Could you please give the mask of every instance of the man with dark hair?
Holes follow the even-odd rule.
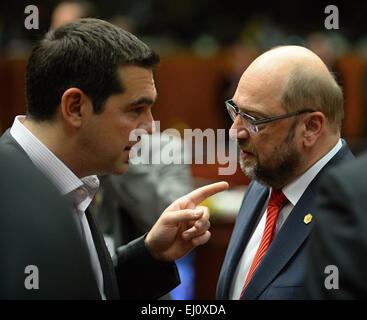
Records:
[[[340,138],[341,124],[343,116],[343,95],[340,88],[321,59],[308,49],[296,46],[282,46],[266,52],[253,61],[243,74],[233,98],[225,103],[233,122],[232,128],[237,130],[236,138],[240,149],[240,165],[245,174],[253,180],[248,188],[239,212],[219,278],[217,289],[217,298],[222,299],[304,299],[304,288],[308,239],[313,224],[315,191],[320,177],[329,167],[353,157],[345,141]]]
[[[26,79],[27,113],[28,117],[37,120],[49,120],[55,116],[63,94],[68,88],[75,87],[81,89],[91,100],[94,112],[99,115],[102,111],[105,102],[109,95],[126,92],[126,85],[121,76],[120,67],[139,67],[150,72],[159,62],[159,56],[144,43],[130,33],[105,21],[90,18],[76,20],[63,25],[56,29],[47,33],[34,47],[27,65]]]
[[[89,255],[94,277],[94,298],[110,299],[125,298],[129,299],[156,298],[170,291],[180,282],[174,261],[187,253],[193,248],[209,241],[209,212],[207,208],[198,206],[205,198],[228,187],[227,183],[223,182],[200,188],[181,198],[169,206],[146,236],[137,239],[123,247],[118,248],[114,267],[101,234],[96,226],[95,217],[87,209],[100,185],[96,175],[121,174],[127,170],[130,150],[135,143],[131,137],[137,129],[152,133],[152,119],[151,108],[157,96],[151,69],[158,63],[158,56],[146,45],[134,36],[118,27],[97,19],[86,18],[73,21],[47,33],[45,37],[36,44],[29,59],[26,75],[27,116],[16,116],[12,127],[3,134],[0,144],[11,146],[16,154],[25,155],[53,182],[72,205],[73,215]]]

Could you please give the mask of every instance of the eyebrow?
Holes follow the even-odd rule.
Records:
[[[262,113],[256,110],[252,109],[250,105],[244,105],[244,106],[240,108],[239,105],[234,102],[233,99],[230,99],[231,103],[235,106],[237,107],[240,112],[246,113],[254,117],[264,118],[268,116]]]
[[[269,116],[269,115],[264,114],[256,110],[251,109],[251,106],[250,109],[249,108],[248,110],[249,106],[245,106],[244,109],[246,110],[242,110],[236,105],[239,110],[240,111],[251,115],[255,117],[264,118],[270,117]]]
[[[153,105],[155,101],[150,98],[144,97],[140,98],[138,100],[134,101],[128,105],[132,107],[134,106],[137,106],[142,104]]]

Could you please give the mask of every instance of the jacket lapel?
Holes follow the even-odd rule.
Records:
[[[245,246],[250,237],[255,224],[258,217],[258,213],[262,208],[266,199],[269,194],[269,188],[262,185],[256,182],[252,182],[247,190],[240,209],[239,212],[224,261],[222,267],[218,283],[217,294],[217,299],[229,299],[229,293],[234,274],[240,259],[245,249]]]
[[[241,299],[257,299],[269,284],[280,272],[301,246],[308,236],[311,230],[313,221],[307,224],[303,221],[305,216],[309,213],[313,214],[314,195],[311,189],[307,189],[290,214],[268,249],[260,264],[256,270]]]
[[[350,159],[354,157],[347,146],[344,140],[342,140],[343,144],[342,148],[338,152],[322,169],[310,184],[291,212],[284,224],[269,247],[260,264],[256,270],[241,299],[257,299],[259,296],[280,272],[288,262],[292,258],[308,237],[312,229],[313,221],[306,223],[304,221],[305,216],[310,213],[315,216],[314,208],[315,198],[317,194],[317,188],[321,177],[326,170],[340,162]]]
[[[95,218],[91,212],[87,208],[86,214],[97,252],[98,256],[100,262],[103,275],[104,290],[107,300],[114,300],[119,299],[119,292],[114,268],[112,260],[107,248],[102,234],[98,229]]]
[[[92,235],[96,248],[98,256],[101,266],[103,275],[104,289],[107,299],[119,299],[119,290],[118,290],[116,277],[112,260],[107,248],[105,242],[101,233],[98,229],[94,216],[86,209],[86,214]],[[31,160],[14,138],[10,135],[10,129],[7,129],[5,133],[0,137],[0,142],[3,148],[7,148],[9,152],[16,153],[27,158],[30,162]],[[95,283],[97,292],[98,292],[97,283]]]

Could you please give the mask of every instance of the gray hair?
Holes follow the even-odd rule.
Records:
[[[280,104],[288,113],[302,109],[311,109],[322,112],[331,124],[335,125],[336,129],[340,132],[343,118],[344,116],[344,103],[343,92],[341,88],[337,83],[332,73],[328,73],[319,72],[312,68],[308,68],[303,65],[296,65],[292,70],[283,88],[283,91],[280,97]]]

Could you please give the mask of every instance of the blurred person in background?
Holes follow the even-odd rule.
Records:
[[[306,48],[295,46],[281,46],[266,52],[253,61],[243,74],[233,98],[226,102],[226,107],[233,121],[232,129],[237,129],[236,137],[240,150],[240,162],[243,172],[253,180],[246,191],[236,222],[222,267],[217,286],[217,299],[304,299],[304,293],[308,239],[313,223],[315,192],[320,176],[330,167],[353,157],[346,143],[340,136],[341,124],[343,116],[343,97],[342,90],[319,57]]]
[[[115,248],[127,243],[149,231],[164,210],[172,202],[193,190],[193,184],[190,165],[184,163],[184,142],[180,137],[167,136],[163,133],[158,132],[142,137],[140,153],[148,156],[143,163],[130,162],[128,171],[122,176],[109,175],[100,177],[100,187],[90,208],[95,211],[102,231],[111,254],[114,255]],[[181,278],[182,284],[174,291],[180,290],[178,298],[183,299],[193,297],[180,289],[183,285],[190,288],[194,285],[187,278],[186,271],[189,267],[190,273],[194,272],[191,263],[193,253],[190,254],[176,262]],[[172,156],[178,159],[165,159],[162,151],[169,144]],[[171,295],[165,295],[161,299],[170,299]],[[173,299],[177,296],[173,291]]]
[[[92,2],[85,0],[63,0],[58,3],[54,9],[52,13],[51,18],[50,29],[54,29],[66,23],[79,18],[97,17],[97,10],[95,6]]]
[[[112,240],[111,245],[115,247],[125,244],[147,232],[154,224],[164,210],[170,203],[193,190],[193,184],[190,165],[183,163],[183,140],[177,137],[166,136],[160,132],[142,136],[140,153],[149,155],[149,159],[136,163],[130,161],[129,167],[126,173],[121,176],[109,175],[100,177],[101,184],[93,205],[96,211],[101,228],[106,236]],[[162,151],[168,143],[174,156],[179,158],[177,162],[172,159],[165,159]]]

